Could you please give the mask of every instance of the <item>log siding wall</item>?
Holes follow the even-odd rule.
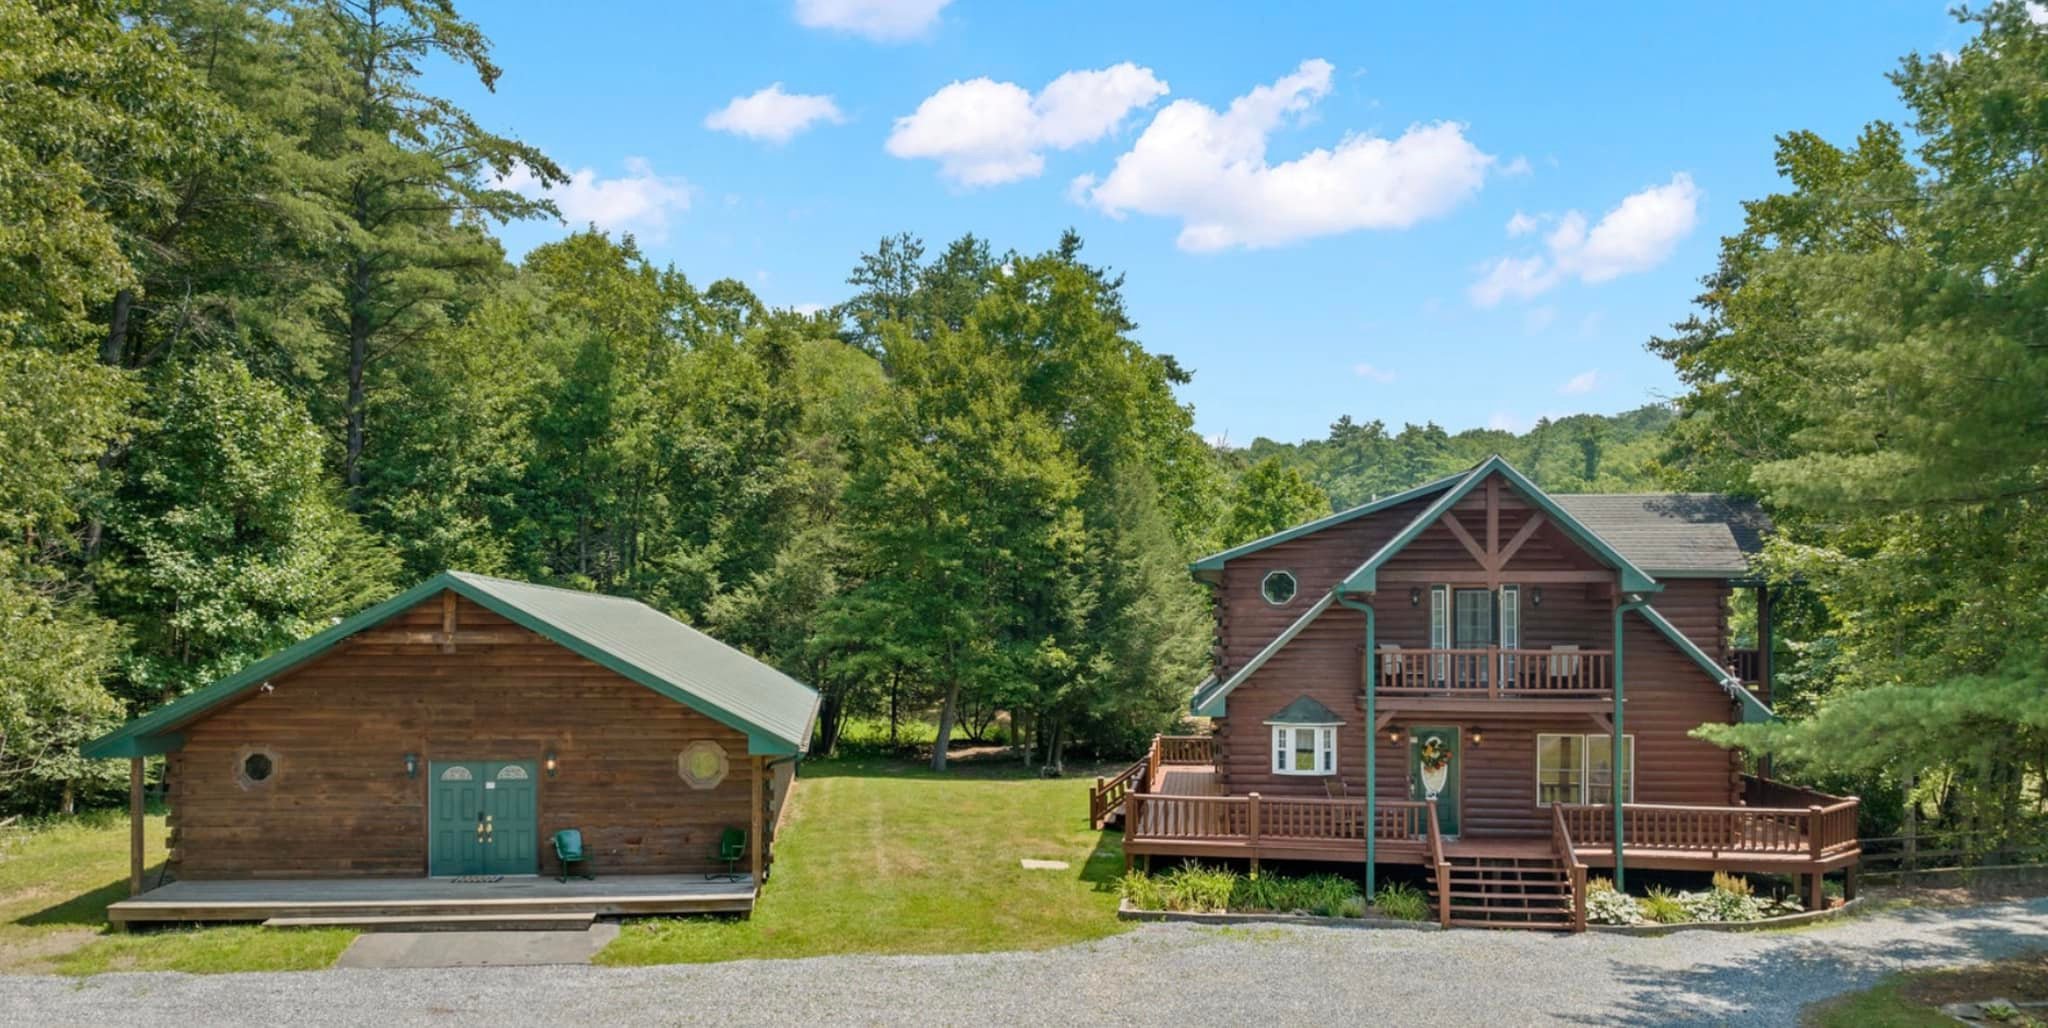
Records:
[[[434,644],[368,643],[379,632],[435,632],[441,628],[442,602],[438,597],[272,681],[273,686],[184,728],[185,748],[168,756],[172,870],[180,878],[418,876],[427,873],[429,761],[543,761],[551,748],[558,757],[555,777],[540,770],[538,805],[542,874],[558,873],[548,838],[560,827],[581,829],[594,873],[686,873],[724,869],[711,859],[721,830],[750,825],[751,774],[762,773],[762,759],[748,757],[746,736],[525,630],[463,598],[457,605],[458,632],[484,631],[519,642],[461,644],[451,653]],[[730,773],[716,789],[693,790],[678,776],[677,759],[685,744],[706,739],[718,742],[729,756]],[[240,756],[253,748],[273,754],[277,768],[269,781],[249,787],[237,779]],[[419,754],[419,777],[406,777],[404,755]]]

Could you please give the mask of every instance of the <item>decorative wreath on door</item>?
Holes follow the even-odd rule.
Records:
[[[1423,770],[1431,772],[1444,770],[1450,762],[1450,752],[1440,737],[1431,736],[1422,743],[1419,754],[1420,763]]]

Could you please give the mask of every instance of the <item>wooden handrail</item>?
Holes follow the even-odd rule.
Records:
[[[1572,926],[1574,932],[1586,931],[1587,917],[1587,865],[1577,857],[1575,848],[1561,804],[1552,803],[1554,853],[1567,869],[1571,886],[1573,907]]]
[[[1112,811],[1121,805],[1125,794],[1132,790],[1134,781],[1139,787],[1143,785],[1147,769],[1147,760],[1142,758],[1111,778],[1105,779],[1098,776],[1090,793],[1090,820],[1093,828],[1099,830],[1105,825]]]
[[[1155,751],[1161,765],[1184,764],[1214,764],[1214,749],[1213,738],[1209,736],[1161,736],[1155,736]]]
[[[1817,862],[1857,848],[1856,821],[1859,800],[1847,799],[1825,805],[1811,804],[1804,808],[1657,804],[1624,804],[1621,812],[1626,848],[1700,851],[1712,855],[1731,853],[1802,855]],[[1594,804],[1558,805],[1559,812],[1574,840],[1592,845],[1611,844],[1614,837],[1614,813],[1610,806]]]
[[[1427,821],[1430,852],[1434,870],[1438,902],[1438,918],[1440,926],[1448,928],[1450,923],[1450,900],[1451,886],[1448,861],[1445,856],[1439,820],[1437,802],[1432,799],[1427,801]]]

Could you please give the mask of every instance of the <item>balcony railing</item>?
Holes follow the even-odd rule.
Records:
[[[1790,857],[1823,862],[1858,850],[1857,799],[1837,797],[1745,775],[1744,806],[1732,807],[1625,803],[1621,812],[1626,849],[1702,852],[1711,855],[1756,855]],[[1569,805],[1560,808],[1572,839],[1581,847],[1612,846],[1614,818],[1611,806]]]
[[[1491,699],[1516,698],[1588,699],[1612,695],[1612,650],[1475,648],[1457,649],[1416,649],[1381,647],[1378,659],[1378,691],[1382,696],[1441,696]]]

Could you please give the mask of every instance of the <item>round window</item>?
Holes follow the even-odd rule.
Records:
[[[1280,570],[1271,572],[1262,581],[1262,595],[1268,603],[1276,606],[1285,605],[1295,597],[1299,585],[1291,572]]]
[[[261,750],[249,750],[243,752],[236,767],[236,777],[244,788],[248,788],[263,785],[273,778],[277,769],[277,762],[272,754]]]
[[[718,743],[710,741],[697,741],[689,744],[678,757],[679,775],[694,789],[708,789],[716,787],[726,778],[729,768],[728,759],[723,749]]]

